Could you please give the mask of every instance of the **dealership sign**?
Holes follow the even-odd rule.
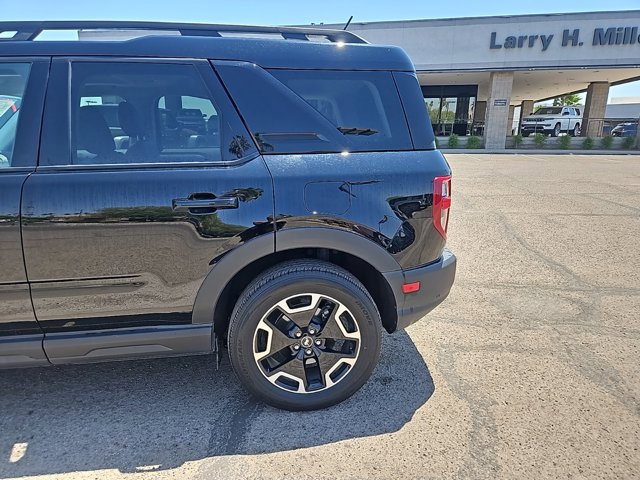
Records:
[[[640,39],[639,28],[637,27],[619,27],[595,28],[589,40],[591,45],[598,46],[640,45]],[[540,48],[544,53],[552,44],[556,35],[552,34],[519,35],[515,36],[508,36],[500,39],[495,31],[491,33],[490,42],[490,49],[507,49]],[[580,39],[581,34],[580,29],[578,28],[573,30],[567,29],[563,30],[560,46],[565,47],[569,46],[574,47],[581,47],[585,43]],[[555,42],[560,42],[560,35]]]

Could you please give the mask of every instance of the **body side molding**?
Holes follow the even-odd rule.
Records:
[[[210,353],[212,349],[212,325],[189,325],[175,326],[140,327],[104,330],[52,333],[45,334],[44,346],[52,364],[81,363],[99,362],[119,359],[127,359],[204,353]]]
[[[46,357],[42,348],[42,334],[34,334],[32,335],[22,335],[0,336],[0,368],[29,367],[50,365]]]

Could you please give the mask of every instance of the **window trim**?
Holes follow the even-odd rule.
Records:
[[[71,140],[72,130],[71,111],[72,107],[71,100],[72,67],[74,63],[125,63],[166,65],[189,65],[195,68],[207,92],[211,96],[213,105],[219,108],[223,116],[229,118],[231,127],[239,133],[244,133],[255,150],[239,158],[197,162],[155,162],[112,164],[49,164],[42,162],[50,147],[47,141],[43,135],[43,146],[39,153],[36,171],[49,172],[53,171],[143,169],[190,168],[229,167],[241,165],[261,156],[252,136],[249,132],[217,76],[208,59],[194,58],[157,58],[110,56],[67,56],[53,58],[52,64],[67,66],[64,78],[52,77],[50,89],[56,88],[54,84],[64,82],[66,86],[64,96],[66,106],[64,114],[57,112],[47,112],[47,107],[51,108],[52,98],[60,98],[60,92],[47,90],[48,97],[44,106],[44,115],[48,117],[43,123],[48,124],[52,123],[51,119],[60,119],[64,116],[64,121],[68,135],[67,145],[68,161],[71,161]],[[48,128],[46,124],[41,134]]]

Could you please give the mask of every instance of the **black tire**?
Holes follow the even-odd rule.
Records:
[[[553,137],[557,137],[560,135],[561,131],[561,127],[560,123],[557,123],[555,126],[553,132],[552,130],[552,135]]]
[[[232,367],[246,389],[261,400],[275,407],[290,410],[311,410],[324,408],[339,403],[352,395],[367,382],[380,356],[382,329],[380,315],[375,303],[363,285],[347,271],[330,263],[313,260],[296,260],[279,264],[260,275],[241,294],[232,313],[228,335],[228,349]],[[312,312],[322,312],[322,305],[340,305],[328,315],[322,330],[336,332],[337,321],[335,315],[343,306],[355,323],[358,340],[339,340],[344,345],[350,342],[358,347],[352,365],[346,366],[346,362],[338,361],[333,365],[337,371],[346,370],[338,380],[330,378],[331,370],[322,372],[321,364],[333,360],[335,353],[330,350],[322,350],[326,345],[316,348],[312,357],[307,357],[305,347],[300,349],[302,342],[314,332],[309,322],[305,327],[304,315],[312,316]],[[304,373],[304,381],[291,386],[279,385],[272,375],[265,374],[263,362],[276,357],[272,349],[279,348],[278,352],[286,352],[288,360],[274,370],[289,368],[301,368]],[[258,351],[259,335],[264,336],[266,321],[271,322],[272,314],[278,318],[277,322],[267,324],[273,328],[280,319],[290,320],[294,318],[301,319],[291,323],[294,327],[272,330],[268,337],[266,353]],[[304,298],[309,298],[307,306],[303,304],[301,313],[287,312],[278,308],[278,303],[287,307],[290,301],[298,302]],[[319,374],[315,378],[322,386],[309,380],[307,367],[310,358],[315,358]],[[285,382],[291,381],[286,377],[277,377]],[[294,338],[300,330],[301,340]],[[326,332],[321,331],[315,334],[319,337]],[[311,320],[321,318],[314,315]],[[339,329],[345,333],[344,325]],[[266,355],[266,360],[258,356]],[[297,344],[298,352],[293,351]],[[311,341],[319,342],[320,338]],[[328,326],[331,321],[336,323]]]
[[[529,137],[530,133],[528,132],[523,131],[522,134],[523,137]]]
[[[571,133],[571,136],[576,137],[580,136],[581,132],[579,123],[576,123]]]

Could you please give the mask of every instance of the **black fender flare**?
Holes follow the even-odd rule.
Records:
[[[217,261],[205,278],[196,296],[192,317],[192,324],[212,324],[217,303],[224,289],[234,276],[251,263],[274,253],[301,248],[326,248],[346,253],[362,259],[382,273],[401,271],[401,267],[388,251],[378,244],[362,235],[337,228],[316,227],[280,229],[276,234],[265,234],[252,239],[230,251]]]

